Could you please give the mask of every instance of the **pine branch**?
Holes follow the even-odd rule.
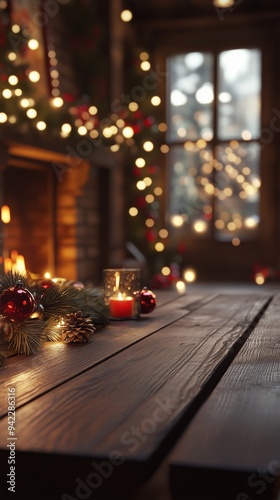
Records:
[[[59,327],[59,323],[56,318],[51,318],[45,322],[44,329],[44,334],[47,340],[51,342],[56,342],[61,340],[61,330]]]
[[[47,289],[42,298],[41,302],[44,307],[46,319],[52,318],[58,318],[75,311],[80,311],[85,315],[91,316],[96,326],[106,326],[109,324],[107,308],[104,303],[103,294],[99,289],[87,289],[87,288],[80,290],[74,287],[72,281],[68,281],[60,285],[56,285]]]
[[[30,319],[32,320],[27,320],[20,324],[14,326],[14,330],[11,338],[9,347],[14,349],[18,354],[23,354],[27,355],[34,354],[39,351],[44,339],[44,322],[38,319]]]
[[[65,283],[58,285],[53,286],[47,289],[44,294],[42,298],[41,302],[44,308],[45,313],[44,314],[46,319],[53,317],[57,318],[75,310],[76,308],[76,297],[79,292],[80,291],[73,287],[72,282],[65,282]]]
[[[5,273],[1,273],[0,278],[0,292],[8,288],[12,288],[15,287],[18,281],[22,281],[24,287],[28,288],[28,276],[27,274],[23,274],[16,272],[8,271],[10,272]]]

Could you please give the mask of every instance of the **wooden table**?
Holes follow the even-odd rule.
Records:
[[[111,322],[110,326],[97,332],[87,344],[48,343],[36,357],[14,356],[8,360],[8,366],[0,371],[1,388],[0,401],[0,443],[1,499],[40,500],[73,500],[102,498],[108,500],[174,499],[195,500],[227,500],[276,499],[280,485],[280,297],[272,290],[208,290],[190,288],[190,292],[181,296],[174,292],[158,292],[158,304],[153,312],[136,320]],[[14,394],[16,403],[15,439],[8,439],[8,394]],[[13,444],[15,448],[15,462],[16,493],[8,492],[7,475],[10,470],[9,460],[13,459]]]

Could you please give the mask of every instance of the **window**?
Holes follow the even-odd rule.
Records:
[[[257,49],[245,49],[226,50],[218,54],[195,52],[168,57],[168,89],[167,110],[169,154],[169,181],[170,197],[169,210],[171,222],[174,226],[186,225],[186,230],[213,236],[217,241],[229,241],[253,238],[257,236],[259,221],[260,165],[261,105],[261,52]]]

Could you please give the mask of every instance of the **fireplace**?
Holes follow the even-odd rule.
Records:
[[[102,280],[102,269],[116,264],[120,266],[123,246],[118,220],[121,220],[121,195],[116,191],[120,186],[117,170],[113,168],[111,160],[99,160],[93,161],[80,160],[69,164],[69,155],[23,145],[11,144],[9,148],[5,167],[1,170],[1,205],[9,205],[11,214],[11,222],[2,225],[2,254],[5,259],[18,254],[24,256],[26,269],[32,273],[42,276],[47,272],[54,276],[80,281],[96,286],[100,285]],[[112,214],[114,214],[114,222],[112,225]]]

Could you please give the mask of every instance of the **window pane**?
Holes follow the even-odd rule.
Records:
[[[187,137],[191,141],[197,140],[200,137],[208,141],[212,139],[213,135],[213,109],[212,109],[214,97],[213,86],[213,55],[199,52],[188,53],[188,54],[171,57],[167,60],[167,65],[169,78],[169,82],[167,98],[167,110],[169,127],[168,130],[168,141],[185,141]]]
[[[261,74],[261,55],[259,50],[239,49],[222,52],[218,59],[218,138],[224,140],[228,140],[232,138],[247,140],[260,138],[260,108]]]
[[[256,143],[239,143],[236,141],[232,141],[227,145],[221,145],[216,148],[215,179],[216,194],[214,219],[215,223],[215,235],[218,240],[226,241],[231,240],[235,237],[242,237],[242,239],[248,239],[254,236],[255,238],[259,222],[259,191],[261,184],[259,173],[260,145]]]
[[[212,211],[211,200],[214,190],[214,186],[211,181],[212,171],[212,151],[199,141],[200,148],[196,143],[186,142],[185,147],[175,146],[171,148],[169,157],[170,187],[170,214],[171,224],[178,227],[182,225],[186,222],[190,223],[194,231],[198,233],[205,233],[209,228],[209,222],[212,218]]]

